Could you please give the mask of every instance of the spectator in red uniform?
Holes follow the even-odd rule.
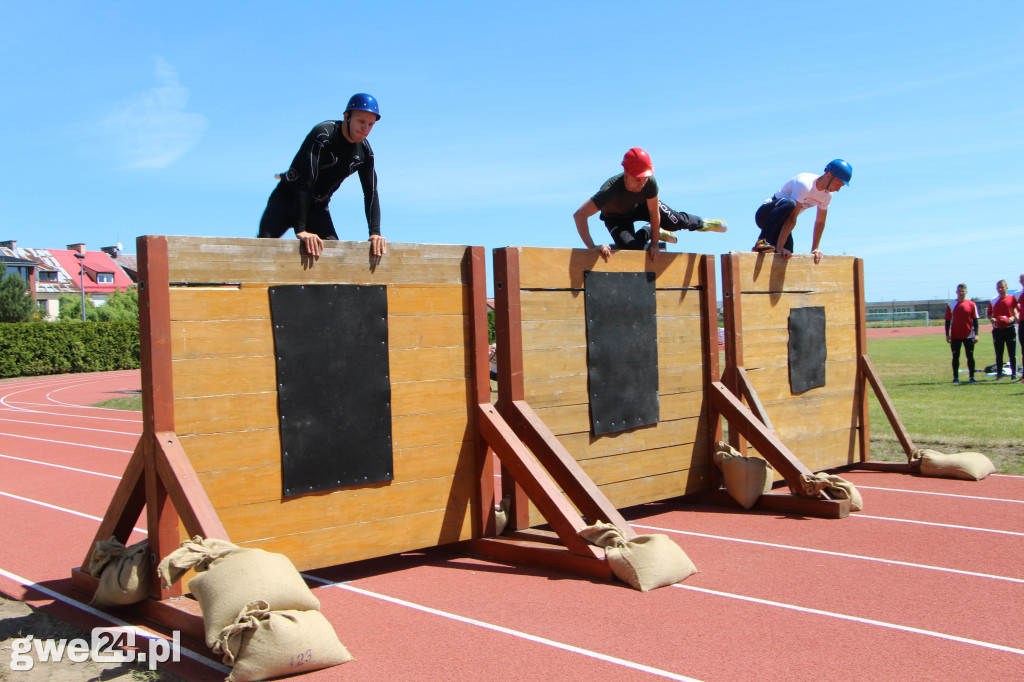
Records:
[[[1018,338],[1020,345],[1022,356],[1022,369],[1020,382],[1024,384],[1024,324],[1019,323],[1024,320],[1024,273],[1019,276],[1019,282],[1022,287],[1013,294],[1015,302],[1018,322]]]
[[[970,383],[977,383],[974,377],[975,367],[973,351],[978,331],[978,312],[976,304],[967,298],[967,285],[962,283],[957,286],[957,299],[949,303],[946,308],[945,317],[946,341],[951,345],[952,357],[953,383],[959,383],[959,363],[961,346],[965,350],[970,378]]]
[[[1003,378],[1003,351],[1005,346],[1007,351],[1011,368],[1010,378],[1016,376],[1016,331],[1015,324],[1017,320],[1016,302],[1014,296],[1007,293],[1009,287],[1004,279],[996,283],[998,295],[991,300],[988,308],[987,315],[992,324],[992,334],[995,351],[997,372],[996,380]]]

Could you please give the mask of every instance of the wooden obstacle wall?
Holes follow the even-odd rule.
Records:
[[[867,350],[864,329],[863,261],[852,257],[828,256],[815,266],[812,255],[793,256],[789,261],[775,254],[732,253],[722,256],[723,297],[726,321],[726,362],[723,381],[735,395],[743,395],[739,370],[743,370],[779,439],[810,469],[816,471],[850,464],[867,457],[868,428],[865,383],[860,360]],[[788,321],[791,309],[823,305],[826,314],[826,385],[796,394],[790,388],[788,349]]]
[[[525,400],[616,508],[708,489],[712,485],[711,454],[722,429],[705,395],[706,382],[717,380],[718,354],[713,259],[697,254],[663,253],[653,265],[643,252],[618,252],[607,263],[592,251],[511,247],[495,251],[495,286],[499,363],[499,412],[507,401]],[[584,306],[584,271],[606,272],[653,272],[656,276],[660,422],[655,425],[597,437],[592,434],[589,410],[586,320]],[[544,520],[531,508],[530,525]]]
[[[471,270],[468,247],[390,244],[380,265],[370,266],[367,243],[329,242],[315,264],[300,256],[299,241],[184,237],[149,237],[166,241],[173,406],[173,429],[232,542],[287,554],[300,570],[386,555],[471,538],[476,524],[477,481],[474,475],[478,444],[474,415]],[[267,287],[277,284],[385,284],[387,291],[394,481],[283,499],[273,331]],[[317,333],[316,319],[309,320],[309,333]]]

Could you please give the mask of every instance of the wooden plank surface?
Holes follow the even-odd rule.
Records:
[[[281,453],[279,432],[276,428],[244,431],[186,436],[181,438],[182,445],[197,473],[211,472],[280,465]],[[405,482],[426,478],[435,478],[448,475],[462,467],[464,461],[473,457],[473,444],[470,440],[411,448],[397,449],[393,452],[395,482]]]
[[[522,319],[565,320],[583,320],[585,315],[585,303],[583,290],[565,289],[563,290],[522,290],[520,303]],[[691,289],[681,290],[656,290],[655,294],[657,315],[659,320],[664,317],[690,317],[700,320],[701,312],[699,291]]]
[[[683,495],[695,493],[710,489],[711,477],[709,466],[696,466],[690,469],[651,475],[638,478],[620,481],[600,486],[602,492],[616,508],[621,509],[630,506],[661,500],[669,499]],[[544,519],[531,503],[530,508],[530,525],[539,525],[544,523]]]
[[[268,318],[248,320],[180,321],[172,322],[172,349],[175,360],[184,359],[237,357],[248,355],[272,356],[274,345],[272,325]],[[467,319],[457,315],[436,315],[427,317],[399,316],[389,316],[388,332],[390,349],[417,348],[442,348],[461,347],[470,329]]]
[[[761,292],[806,291],[829,292],[850,291],[850,305],[853,306],[854,257],[826,255],[818,265],[813,264],[813,255],[798,254],[787,260],[778,255],[760,254],[740,252],[736,253],[738,269],[738,287],[743,292]]]
[[[573,376],[525,380],[526,401],[535,409],[560,405],[573,405],[589,401],[587,376],[582,375]],[[683,367],[659,367],[659,393],[664,394],[687,392],[700,389],[703,382],[702,368],[693,366]]]
[[[391,244],[381,264],[371,268],[366,242],[328,242],[322,257],[315,263],[303,262],[297,240],[274,240],[168,237],[170,280],[190,286],[172,286],[169,292],[175,399],[175,426],[191,462],[234,542],[285,551],[300,568],[322,566],[470,538],[475,482],[476,441],[468,409],[472,400],[467,247]],[[395,480],[388,483],[282,500],[274,345],[267,287],[282,284],[383,284],[387,289]]]
[[[613,456],[588,459],[581,462],[582,467],[599,486],[650,476],[690,469],[697,465],[706,467],[710,459],[707,448],[698,446],[703,444],[688,443],[661,448],[655,448]]]
[[[788,365],[789,334],[786,328],[775,330],[763,330],[754,335],[744,337],[744,366],[749,370],[765,367],[779,367]],[[856,328],[851,325],[841,327],[829,327],[826,331],[826,348],[828,361],[851,361],[857,359],[855,339]]]
[[[233,283],[272,282],[277,284],[330,283],[368,284],[383,283],[406,283],[465,284],[467,278],[463,267],[467,246],[389,243],[388,251],[379,264],[372,266],[368,242],[325,241],[321,258],[313,262],[301,252],[299,239],[246,239],[215,237],[167,236],[170,283]]]
[[[536,413],[556,436],[589,432],[591,425],[590,420],[589,403],[584,403],[535,409]],[[699,386],[693,391],[661,395],[661,421],[665,422],[674,420],[701,416],[705,409],[705,396]]]
[[[217,491],[214,505],[226,527],[229,523],[242,531],[237,534],[226,528],[233,540],[240,538],[245,540],[311,530],[328,526],[339,527],[390,517],[427,512],[447,508],[452,500],[462,500],[456,506],[464,506],[472,494],[474,473],[472,460],[468,460],[451,475],[405,482],[394,482],[339,489],[321,494],[282,498],[280,468],[275,466],[246,468],[199,474],[204,488]]]
[[[251,546],[288,555],[299,571],[388,555],[472,538],[472,505],[397,517],[387,517],[368,522],[342,527],[330,527],[306,532],[242,542],[242,546]]]
[[[806,396],[781,402],[765,404],[765,409],[780,438],[785,442],[793,438],[842,429],[851,430],[855,425],[856,413],[854,407],[853,392],[844,394],[813,396]]]
[[[559,440],[578,462],[593,458],[667,447],[695,442],[706,439],[707,431],[706,419],[696,417],[663,422],[657,425],[599,437],[595,437],[589,432],[561,435]]]
[[[255,320],[269,319],[270,315],[268,288],[272,284],[264,283],[246,283],[239,286],[204,287],[173,287],[170,292],[171,310],[171,319],[177,321]],[[469,306],[468,291],[459,284],[433,284],[419,283],[403,284],[387,283],[387,291],[389,315],[396,316],[408,315],[417,316],[445,314],[463,314]]]
[[[554,249],[523,247],[511,247],[519,250],[520,289],[582,289],[584,285],[584,271],[588,270],[600,272],[656,272],[658,288],[675,287],[699,287],[699,254],[671,253],[660,254],[657,263],[652,264],[647,258],[646,252],[618,251],[606,262],[594,251],[582,249]]]
[[[826,363],[826,383],[823,387],[812,389],[802,394],[791,393],[787,366],[761,367],[748,371],[748,375],[761,401],[765,404],[797,399],[801,396],[831,395],[838,394],[849,395],[855,392],[857,371],[856,360],[832,360]]]
[[[833,326],[856,325],[856,311],[853,305],[852,292],[839,291],[833,292],[799,293],[784,293],[780,295],[747,293],[742,296],[742,325],[744,335],[755,330],[787,328],[790,311],[794,308],[821,306],[825,308],[826,322],[830,330]]]
[[[847,429],[834,431],[822,431],[812,434],[787,440],[787,445],[810,470],[817,471],[833,468],[859,461],[859,457],[856,431]]]

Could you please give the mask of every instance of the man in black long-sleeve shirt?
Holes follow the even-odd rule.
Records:
[[[380,212],[373,152],[366,139],[380,115],[377,100],[368,94],[358,93],[350,99],[342,121],[326,121],[314,127],[305,139],[287,172],[280,177],[280,182],[271,194],[260,223],[258,238],[278,238],[292,227],[310,255],[318,257],[322,251],[324,239],[334,240],[338,239],[328,208],[330,198],[344,180],[354,173],[358,173],[364,196],[364,204],[373,256],[378,258],[386,252],[386,240],[380,233]]]

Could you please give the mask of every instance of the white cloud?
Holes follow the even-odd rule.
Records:
[[[157,83],[153,88],[135,95],[119,103],[111,113],[103,119],[101,129],[110,142],[111,150],[126,169],[160,169],[168,167],[184,156],[199,140],[208,128],[206,116],[185,111],[190,94],[189,89],[181,84],[175,68],[161,57],[156,57],[155,75]]]

